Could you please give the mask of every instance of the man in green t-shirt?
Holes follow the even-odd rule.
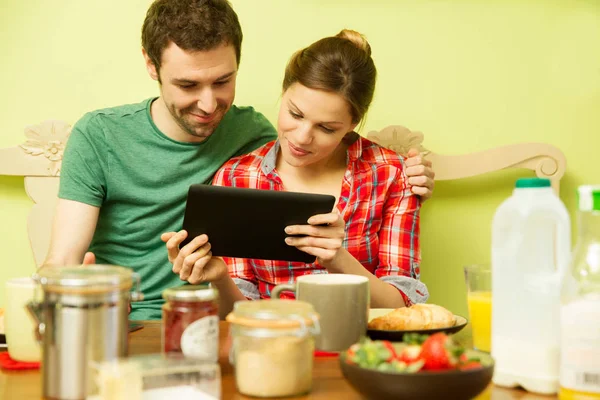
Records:
[[[59,197],[54,223],[50,248],[45,264],[99,263],[127,266],[140,274],[145,301],[132,304],[131,320],[161,318],[162,290],[184,284],[171,269],[160,234],[181,229],[188,187],[196,183],[208,183],[219,167],[232,157],[247,153],[276,138],[276,131],[264,116],[250,107],[234,106],[236,76],[240,60],[242,33],[236,14],[226,0],[156,0],[149,8],[142,30],[143,53],[150,78],[159,82],[160,96],[137,103],[99,110],[85,114],[73,127],[62,162]],[[417,177],[417,189],[427,197],[431,195],[433,173],[429,165],[416,157],[412,164],[419,164],[412,175]]]

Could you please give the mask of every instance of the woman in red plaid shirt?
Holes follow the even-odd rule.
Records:
[[[209,281],[220,290],[221,310],[226,314],[237,300],[269,298],[271,291],[277,284],[293,282],[297,276],[319,273],[346,273],[366,276],[370,279],[371,306],[378,308],[396,308],[426,301],[428,294],[426,286],[420,280],[419,216],[420,198],[411,192],[403,157],[358,135],[354,131],[366,113],[373,97],[376,78],[376,72],[368,42],[357,32],[344,30],[336,36],[325,38],[294,54],[287,66],[283,83],[283,96],[278,119],[278,139],[246,155],[232,159],[219,170],[212,181],[216,185],[273,190],[331,194],[338,199],[332,213],[312,216],[306,225],[288,226],[285,231],[291,235],[307,235],[303,237],[288,237],[285,242],[317,257],[314,264],[294,262],[211,257],[208,237],[202,234],[178,251],[179,245],[188,234],[184,232],[163,234],[175,274],[192,283]]]

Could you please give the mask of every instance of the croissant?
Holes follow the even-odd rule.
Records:
[[[399,308],[385,315],[372,319],[368,325],[369,329],[384,330],[417,330],[443,328],[450,327],[455,325],[455,317],[453,313],[443,307],[432,304],[416,304],[409,307]]]

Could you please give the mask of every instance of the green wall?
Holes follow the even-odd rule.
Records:
[[[294,50],[347,27],[363,32],[369,39],[380,75],[375,99],[363,132],[398,123],[426,133],[425,146],[439,153],[460,154],[516,142],[547,142],[560,148],[568,159],[568,170],[561,189],[561,197],[573,213],[575,186],[584,183],[600,183],[596,153],[600,148],[600,2],[593,0],[491,0],[415,1],[387,0],[234,0],[244,30],[245,38],[236,104],[253,105],[275,122],[279,96],[279,87],[285,63]],[[139,31],[150,0],[58,0],[51,2],[39,0],[4,0],[0,21],[0,53],[2,57],[0,112],[1,129],[0,148],[23,143],[23,127],[49,119],[63,119],[73,124],[87,110],[141,100],[158,93],[154,82],[147,77],[140,51]],[[466,313],[462,265],[489,260],[490,222],[496,207],[510,193],[513,180],[524,173],[510,172],[437,185],[435,198],[425,204],[422,215],[423,279],[430,287],[432,302],[444,305],[459,313]],[[9,277],[30,274],[34,269],[26,231],[26,219],[30,204],[20,178],[0,176],[0,283]]]

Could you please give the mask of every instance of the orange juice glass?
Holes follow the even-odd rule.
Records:
[[[491,321],[492,307],[491,284],[491,270],[489,265],[483,264],[465,266],[464,270],[467,288],[467,300],[469,312],[469,318],[472,330],[474,348],[480,351],[491,352]]]

